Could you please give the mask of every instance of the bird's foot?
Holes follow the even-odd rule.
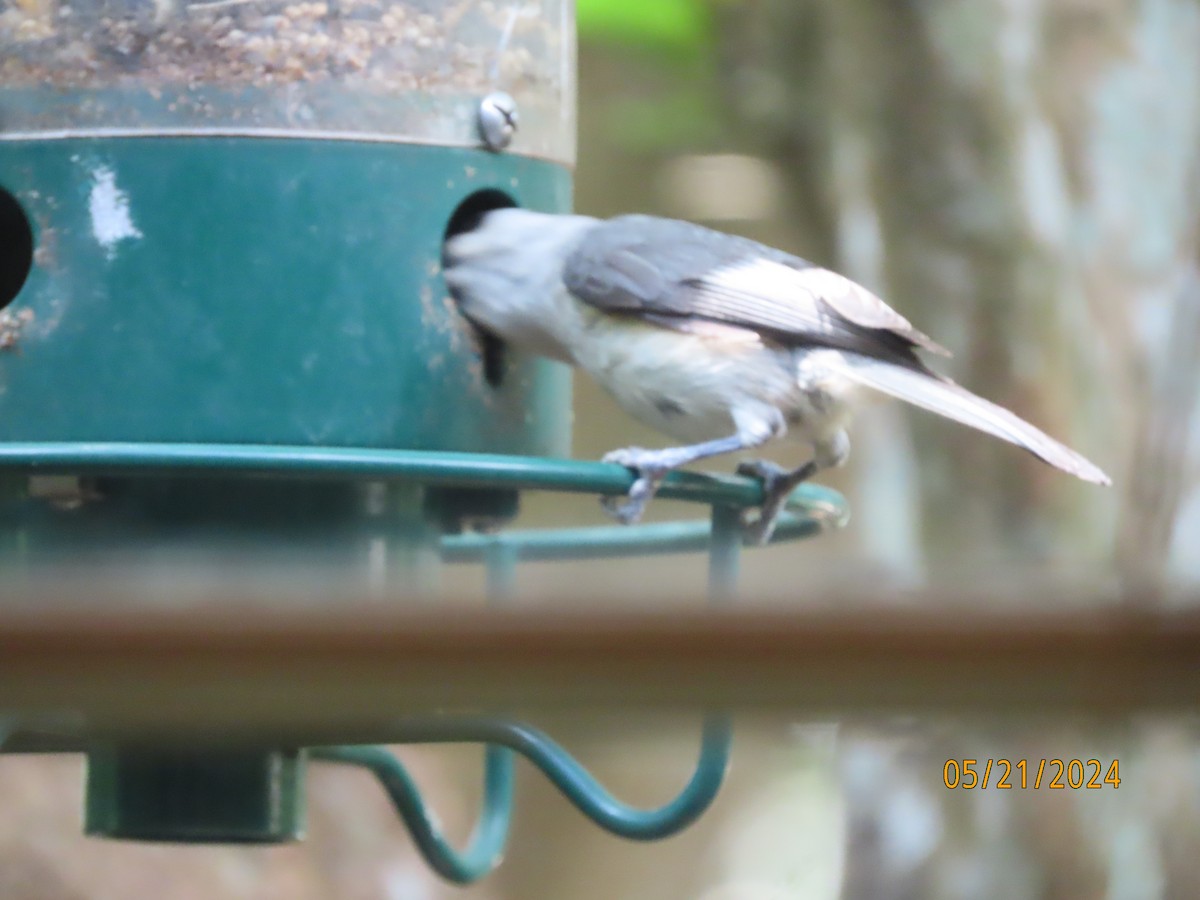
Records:
[[[742,518],[743,527],[750,542],[758,546],[767,544],[773,535],[778,518],[795,487],[815,475],[819,468],[815,461],[811,461],[791,471],[767,460],[754,460],[740,463],[737,468],[738,474],[758,479],[763,485],[764,501],[757,515],[753,516],[747,511]]]
[[[619,464],[634,471],[637,477],[627,494],[623,497],[610,496],[601,498],[601,504],[607,514],[622,524],[634,524],[640,520],[650,500],[654,497],[667,474],[687,460],[680,461],[674,448],[662,450],[649,450],[638,447],[616,449],[606,454],[601,461]]]

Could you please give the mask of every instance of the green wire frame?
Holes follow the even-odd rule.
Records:
[[[631,488],[635,477],[627,468],[611,463],[458,452],[276,445],[103,442],[0,442],[0,470],[36,475],[189,475],[414,481],[433,486],[543,490],[620,496]],[[580,537],[607,542],[607,555],[679,552],[703,549],[707,544],[707,526],[687,524],[604,528],[567,531],[568,539],[556,542],[539,531],[517,539],[523,559],[580,559],[590,555],[579,543]],[[657,495],[663,498],[746,509],[762,504],[762,486],[755,478],[676,471],[667,477]],[[837,492],[815,485],[800,485],[780,525],[779,542],[843,526],[849,518],[845,502]],[[450,555],[473,552],[471,540],[448,544]]]
[[[479,880],[499,864],[507,839],[513,803],[514,751],[528,757],[583,814],[605,830],[631,839],[650,840],[671,836],[689,825],[707,809],[720,789],[729,758],[732,731],[729,716],[713,713],[705,719],[698,762],[689,781],[675,799],[654,810],[635,809],[617,800],[563,748],[535,728],[503,718],[442,718],[415,720],[402,729],[411,743],[476,742],[486,743],[483,809],[465,852],[449,845],[410,774],[395,756],[382,746],[343,746],[311,749],[313,759],[365,767],[380,780],[428,864],[447,880],[463,885]],[[627,493],[635,477],[629,470],[614,464],[497,455],[377,449],[245,445],[107,443],[0,443],[0,469],[29,474],[115,475],[191,475],[417,481],[428,485],[519,490],[550,490],[607,495]],[[500,603],[512,595],[517,562],[621,557],[709,550],[709,602],[722,604],[733,596],[742,544],[741,510],[762,503],[762,485],[750,478],[677,472],[666,478],[659,496],[705,504],[711,508],[711,520],[632,526],[517,531],[493,535],[449,535],[440,540],[444,562],[486,562],[490,599]],[[772,542],[781,542],[811,536],[844,525],[849,516],[844,499],[833,490],[802,484],[793,494]]]

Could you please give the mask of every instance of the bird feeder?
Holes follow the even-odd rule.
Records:
[[[740,539],[736,511],[760,500],[759,486],[746,479],[675,475],[661,493],[712,506],[710,522],[478,535],[463,526],[512,518],[521,489],[621,493],[633,479],[621,466],[568,461],[570,382],[565,367],[508,352],[481,336],[459,315],[440,276],[441,244],[487,209],[511,204],[550,212],[570,209],[574,132],[574,29],[572,0],[515,4],[405,0],[138,2],[131,0],[23,0],[0,12],[0,561],[10,573],[56,567],[113,573],[156,565],[209,578],[251,562],[318,560],[325,576],[401,590],[425,585],[442,562],[484,562],[497,599],[509,591],[516,562],[712,548],[714,595],[728,594]],[[447,878],[469,882],[492,868],[503,848],[512,794],[512,751],[527,755],[578,806],[604,827],[637,839],[664,836],[691,822],[712,799],[727,761],[729,724],[709,719],[695,779],[674,803],[651,813],[622,807],[547,736],[513,720],[449,716],[409,722],[403,735],[412,742],[477,741],[487,744],[485,810],[471,850],[461,856],[443,842],[407,772],[379,747],[223,746],[181,748],[108,735],[84,722],[80,732],[89,759],[85,829],[96,835],[146,840],[268,842],[295,839],[303,831],[303,769],[310,757],[364,765],[379,774],[427,859]],[[799,491],[778,540],[806,536],[843,520],[838,495],[810,486]]]

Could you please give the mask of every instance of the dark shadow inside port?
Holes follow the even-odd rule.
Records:
[[[0,310],[12,302],[21,290],[32,268],[34,247],[32,230],[25,212],[13,195],[0,188]]]
[[[470,231],[477,227],[486,213],[496,209],[513,207],[517,205],[510,196],[496,189],[485,189],[472,194],[462,201],[451,216],[444,234],[444,241],[456,235]],[[485,381],[494,388],[502,384],[507,367],[507,348],[503,341],[494,335],[474,325],[478,340]]]

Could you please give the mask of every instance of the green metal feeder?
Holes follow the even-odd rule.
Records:
[[[158,564],[205,576],[253,563],[314,559],[326,575],[400,588],[424,585],[439,562],[485,562],[495,598],[508,594],[516,562],[711,549],[713,596],[729,594],[740,541],[736,512],[761,500],[759,485],[746,479],[675,475],[661,493],[711,505],[712,523],[464,535],[462,524],[514,516],[521,489],[611,493],[627,491],[632,475],[619,466],[567,461],[570,376],[560,365],[501,352],[474,332],[450,301],[439,271],[442,241],[484,209],[511,203],[554,212],[570,209],[574,132],[574,36],[572,0],[546,0],[515,6],[463,0],[432,16],[420,0],[147,4],[127,0],[46,1],[0,13],[0,561],[9,572],[74,565],[89,573]],[[303,833],[303,772],[307,757],[366,766],[379,776],[431,865],[459,883],[479,878],[499,861],[512,804],[512,751],[527,755],[578,807],[605,828],[639,840],[667,836],[691,822],[715,796],[729,753],[728,721],[709,718],[694,779],[674,803],[648,813],[620,805],[547,736],[513,720],[445,716],[404,725],[412,742],[477,741],[487,745],[485,811],[471,848],[461,855],[444,843],[405,769],[381,747],[232,747],[201,751],[90,740],[86,827],[91,834],[140,840],[271,842]],[[809,486],[799,491],[777,539],[801,537],[840,523],[846,512],[837,494]]]

